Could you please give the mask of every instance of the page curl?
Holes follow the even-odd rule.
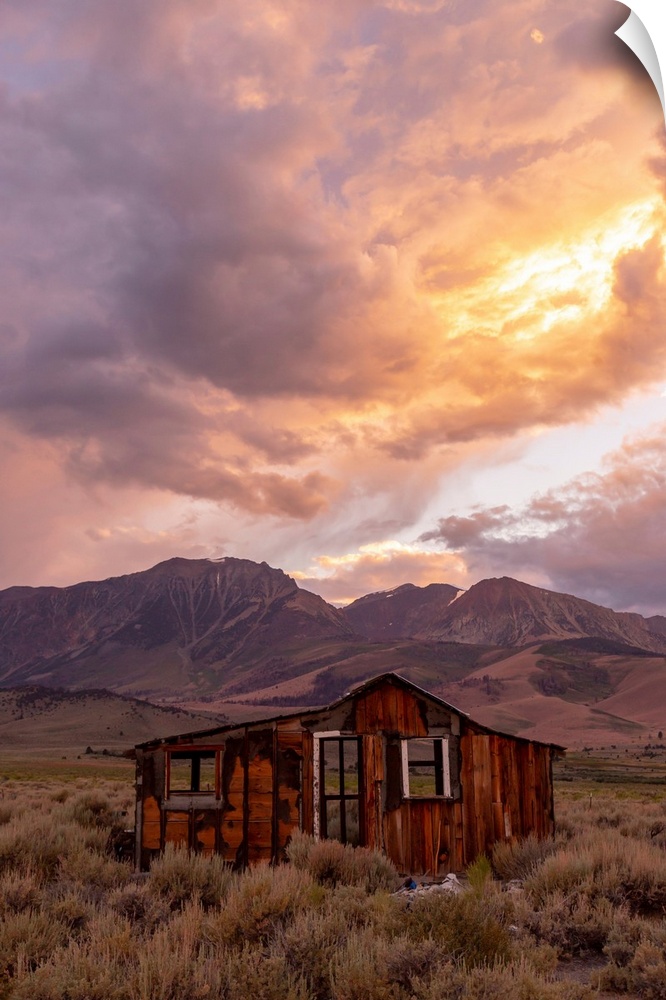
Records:
[[[662,0],[626,0],[626,5],[631,7],[630,16],[616,32],[617,36],[636,54],[649,74],[659,95],[665,117],[666,117],[666,103],[664,93],[663,76],[661,67],[666,64],[666,6]]]

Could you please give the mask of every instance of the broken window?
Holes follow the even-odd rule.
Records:
[[[185,751],[171,751],[168,756],[168,794],[176,792],[209,793],[216,794],[217,755],[215,750],[196,751],[189,750]]]
[[[316,835],[355,845],[361,843],[360,816],[360,741],[358,737],[320,736],[316,734],[315,739],[316,754],[315,763],[316,785]]]
[[[401,740],[403,797],[412,798],[451,797],[451,788],[448,738],[415,738]]]

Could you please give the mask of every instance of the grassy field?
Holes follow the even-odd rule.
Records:
[[[428,892],[411,900],[391,894],[402,882],[384,858],[369,851],[297,837],[291,847],[291,864],[234,875],[221,861],[170,850],[147,875],[136,876],[129,865],[115,861],[107,849],[109,834],[126,825],[134,807],[132,762],[100,759],[0,761],[0,999],[5,1000],[266,1000],[578,1000],[612,996],[666,1000],[666,782],[636,759],[620,780],[609,780],[618,763],[579,755],[556,785],[557,832],[553,840],[498,846],[490,859],[480,858],[467,872],[465,892],[452,896]]]

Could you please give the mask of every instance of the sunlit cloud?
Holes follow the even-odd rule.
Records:
[[[129,0],[106,5],[8,1],[0,27],[4,60],[0,93],[3,201],[0,238],[9,251],[0,265],[0,426],[11,442],[5,464],[8,560],[2,583],[41,582],[46,551],[50,579],[143,566],[149,553],[226,551],[274,561],[347,601],[361,590],[438,579],[463,585],[474,577],[467,560],[412,541],[425,510],[447,489],[455,508],[455,485],[470,461],[512,444],[516,451],[545,428],[576,427],[638,395],[659,392],[666,378],[663,206],[665,169],[661,109],[613,33],[623,11],[606,0],[498,4],[489,0],[400,0],[291,3],[268,0],[166,0],[157,7]],[[20,514],[29,478],[55,485],[40,507],[46,525],[38,538]],[[495,539],[512,545],[516,525],[503,515]],[[86,537],[78,558],[66,551],[79,531]],[[534,537],[550,529],[538,516],[529,528]],[[197,510],[195,526],[182,520],[186,509]]]
[[[307,571],[298,571],[291,574],[303,587],[315,591],[336,604],[344,605],[365,594],[390,590],[407,582],[421,587],[436,582],[453,583],[458,586],[469,579],[464,561],[453,554],[439,552],[418,543],[407,543],[394,540],[382,541],[360,546],[358,550],[335,556],[319,555]]]

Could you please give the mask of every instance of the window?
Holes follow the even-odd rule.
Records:
[[[168,756],[168,794],[176,792],[209,793],[214,795],[216,791],[216,765],[217,755],[215,750],[196,751],[189,750],[185,751],[171,751]]]
[[[361,745],[359,737],[342,737],[337,733],[315,734],[314,782],[315,786],[315,836],[328,838],[355,845],[361,844],[360,799]]]
[[[451,788],[448,738],[417,738],[401,740],[403,796],[409,798],[451,797]]]

